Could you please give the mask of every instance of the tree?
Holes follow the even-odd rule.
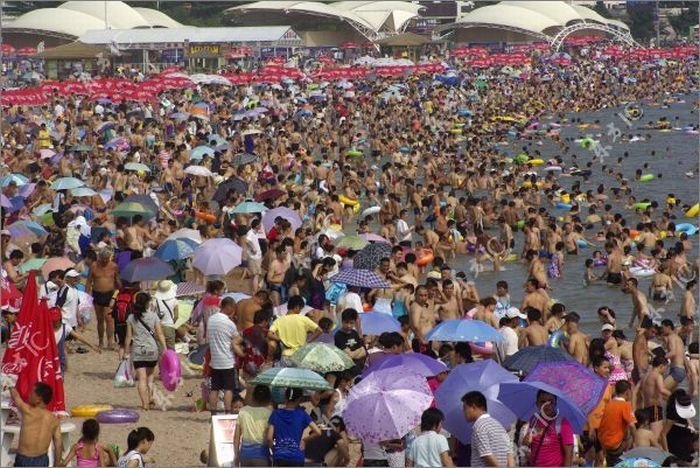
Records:
[[[630,28],[630,32],[635,39],[642,41],[646,41],[655,36],[655,5],[652,3],[633,2],[628,2],[627,9],[628,21],[626,21]]]
[[[679,15],[668,16],[668,20],[671,25],[679,36],[687,36],[691,27],[698,24],[698,3],[695,1],[688,1],[686,2],[677,2],[681,4],[677,7],[682,9],[682,11]]]
[[[611,18],[612,16],[602,0],[598,0],[595,5],[593,9],[595,11],[600,15],[605,18]]]

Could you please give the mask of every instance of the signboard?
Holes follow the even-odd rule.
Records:
[[[234,59],[248,57],[252,57],[254,53],[253,48],[245,46],[243,47],[232,47],[229,52],[226,56],[227,59]]]
[[[231,467],[235,456],[233,440],[237,423],[238,415],[213,415],[211,423],[211,429],[209,449],[208,466],[213,467]]]
[[[217,44],[189,44],[189,47],[186,49],[188,53],[188,58],[215,58],[221,56],[221,46]]]

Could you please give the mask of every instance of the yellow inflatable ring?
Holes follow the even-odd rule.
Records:
[[[72,417],[85,418],[94,418],[99,412],[112,410],[114,408],[110,405],[80,405],[72,408],[70,413]]]
[[[533,166],[540,166],[544,164],[544,160],[542,159],[532,159],[527,162],[527,163]]]
[[[685,212],[685,216],[690,218],[694,218],[700,214],[700,203],[694,205]]]
[[[454,128],[449,131],[452,133],[457,135],[462,134],[462,129],[458,128]]]
[[[360,204],[359,200],[353,200],[349,198],[344,195],[340,195],[338,198],[340,202],[341,203],[347,206],[353,207]]]

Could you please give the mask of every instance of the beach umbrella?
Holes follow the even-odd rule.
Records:
[[[433,396],[425,378],[402,369],[396,368],[373,373],[351,388],[342,417],[350,433],[366,442],[377,442],[402,438],[419,424],[423,411],[431,405]]]
[[[71,194],[75,197],[91,197],[97,195],[98,195],[98,193],[92,189],[88,187],[79,187],[71,190]]]
[[[57,179],[51,184],[50,188],[53,190],[69,190],[84,186],[85,185],[84,181],[74,177],[62,177]]]
[[[47,260],[46,258],[34,258],[25,262],[18,267],[18,271],[23,274],[33,270],[35,271],[40,270],[43,265]]]
[[[311,370],[302,368],[293,368],[273,367],[275,368],[266,369],[249,382],[252,385],[265,385],[273,387],[294,388],[313,390],[329,390],[333,388],[330,385],[323,377]]]
[[[155,201],[149,195],[145,194],[136,194],[126,197],[122,202],[133,202],[141,204],[144,207],[155,214],[159,212],[159,208]]]
[[[248,153],[239,153],[234,156],[232,160],[232,164],[236,166],[240,166],[253,163],[259,159],[256,155]]]
[[[219,135],[216,134],[212,135],[208,135],[209,145],[213,147],[222,146],[226,146],[228,145],[228,141],[223,137]]]
[[[201,244],[203,240],[202,240],[200,232],[194,229],[182,228],[169,235],[165,240],[178,239],[188,239],[193,241],[199,244]]]
[[[405,353],[401,354],[387,354],[375,360],[370,367],[363,372],[363,377],[367,376],[375,372],[384,370],[390,368],[398,368],[425,377],[430,377],[447,370],[447,366],[443,363],[426,355],[418,353]]]
[[[8,226],[7,230],[9,230],[13,237],[25,237],[29,233],[30,233],[38,238],[41,238],[49,233],[38,223],[34,221],[28,220],[20,220]]]
[[[391,242],[383,237],[377,234],[373,233],[364,233],[359,235],[359,237],[369,242],[377,242],[382,243],[391,244]]]
[[[170,114],[170,116],[169,117],[175,120],[180,121],[185,121],[189,118],[190,114],[185,112],[175,112],[177,113]]]
[[[294,231],[303,225],[301,218],[297,212],[287,207],[279,207],[268,211],[262,216],[262,222],[265,232],[269,232],[274,226],[275,218],[280,217],[288,221],[291,225],[292,231]]]
[[[536,365],[528,374],[524,381],[533,381],[545,383],[558,389],[573,403],[579,408],[584,415],[588,415],[598,404],[602,397],[608,384],[607,380],[600,377],[591,370],[576,361],[562,361],[560,362],[542,362]]]
[[[214,150],[206,145],[201,145],[194,148],[190,152],[190,158],[196,160],[201,160],[205,156],[214,157]]]
[[[336,245],[336,248],[341,249],[360,250],[370,243],[365,239],[357,235],[344,236]]]
[[[122,202],[113,209],[111,213],[115,218],[123,217],[126,218],[132,218],[138,215],[142,216],[145,218],[153,217],[155,214],[150,210],[140,203],[134,202]]]
[[[141,163],[131,162],[126,164],[125,163],[124,169],[128,171],[132,171],[136,172],[141,171],[150,173],[151,169],[146,165]]]
[[[382,258],[390,257],[392,248],[391,245],[383,243],[370,243],[353,257],[353,266],[358,269],[374,270],[378,267]]]
[[[29,182],[29,180],[25,175],[15,173],[11,173],[0,178],[0,188],[5,188],[9,186],[13,182],[19,187],[23,186]]]
[[[59,270],[66,270],[75,267],[75,263],[66,257],[51,257],[46,260],[43,264],[41,268],[41,273],[43,278],[47,279],[52,271]]]
[[[174,275],[174,271],[171,265],[155,257],[147,257],[133,260],[127,265],[121,273],[122,280],[132,283],[143,281],[155,281],[164,279]]]
[[[207,168],[203,166],[193,165],[185,168],[184,173],[195,176],[206,177],[212,177],[214,174]]]
[[[498,400],[499,386],[506,382],[517,382],[517,378],[492,360],[483,360],[477,362],[459,365],[452,369],[447,377],[440,385],[435,394],[437,408],[445,414],[444,428],[465,444],[470,443],[472,428],[472,424],[466,420],[463,412],[462,397],[470,391],[479,391],[486,397],[489,415],[501,423],[506,430],[517,420],[514,413]]]
[[[551,362],[576,361],[571,355],[562,349],[543,345],[541,346],[530,346],[522,349],[507,358],[503,363],[503,367],[512,371],[520,371],[527,375],[535,366],[541,362]]]
[[[104,147],[105,150],[115,149],[116,150],[126,152],[130,150],[130,143],[126,138],[122,137],[118,137],[109,141]]]
[[[260,203],[251,201],[244,201],[236,206],[232,211],[232,213],[242,214],[259,213],[263,213],[269,209],[266,206]]]
[[[334,241],[345,236],[345,234],[341,231],[336,230],[336,229],[327,228],[322,230],[316,235],[317,240],[321,235],[325,235],[332,241]]]
[[[40,159],[49,159],[56,155],[56,153],[53,149],[45,148],[40,150]]]
[[[197,269],[205,275],[225,275],[242,263],[242,248],[229,239],[222,238],[208,240],[198,247],[195,251],[192,266]]]
[[[11,202],[4,194],[0,194],[0,206],[3,208],[8,209],[12,209],[13,207],[12,203]]]
[[[401,328],[400,322],[391,315],[379,312],[360,313],[359,315],[361,323],[362,334],[367,335],[378,336],[385,332],[400,332]]]
[[[116,122],[112,121],[107,121],[101,123],[96,130],[97,133],[100,134],[104,133],[106,130],[115,128],[116,126]]]
[[[191,281],[179,283],[178,282],[176,292],[176,297],[181,297],[194,296],[202,294],[206,291],[204,286],[195,282]]]
[[[271,189],[261,193],[256,196],[256,201],[260,202],[276,200],[278,198],[286,194],[287,193],[279,189]]]
[[[353,361],[346,353],[335,346],[323,343],[312,343],[303,346],[293,353],[290,358],[293,363],[299,367],[312,370],[321,374],[325,374],[329,372],[340,372],[351,368],[355,365]]]
[[[337,283],[342,283],[351,286],[373,289],[386,289],[392,286],[373,271],[360,269],[349,268],[340,271],[340,272],[332,277],[330,281]]]
[[[195,250],[199,245],[198,243],[190,239],[182,238],[180,239],[175,239],[167,240],[160,245],[155,251],[154,256],[166,262],[171,261],[178,261],[189,257],[193,255]]]
[[[503,340],[503,336],[495,329],[486,323],[479,320],[467,319],[457,319],[455,320],[446,320],[435,326],[425,337],[426,341],[470,342],[481,342],[490,341],[499,342]]]
[[[522,382],[506,382],[500,384],[498,395],[498,400],[509,409],[521,420],[526,421],[539,411],[536,402],[537,393],[541,390],[545,391],[557,397],[557,409],[560,417],[568,420],[576,434],[580,434],[583,430],[586,418],[583,412],[557,388],[541,382],[531,381],[524,381]],[[491,409],[489,405],[489,412],[491,415]]]
[[[622,464],[625,460],[634,459],[644,459],[649,460],[658,466],[662,466],[668,457],[672,456],[673,454],[656,447],[649,446],[647,447],[636,447],[628,451],[623,453],[621,457],[624,461],[614,466],[615,468],[629,466],[630,468],[643,466],[646,468],[651,468],[651,465],[645,464],[634,464],[626,465]]]
[[[255,135],[264,133],[262,131],[262,130],[255,128],[250,128],[245,130],[240,134],[243,136]],[[257,112],[255,109],[250,111],[246,112],[247,116],[250,117],[256,117],[260,116],[260,115],[265,112]],[[248,163],[244,163],[242,164],[246,164]]]
[[[79,144],[71,146],[68,151],[75,152],[88,152],[93,150],[93,146],[88,144],[83,143],[79,143]]]
[[[226,199],[231,191],[238,193],[245,194],[248,189],[248,184],[244,181],[236,177],[232,177],[218,186],[216,191],[213,197],[214,200],[220,203]]]

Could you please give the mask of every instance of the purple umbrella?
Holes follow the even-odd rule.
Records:
[[[0,194],[0,206],[2,206],[2,208],[11,209],[13,206],[11,202],[4,194]]]
[[[290,222],[293,232],[303,224],[301,218],[297,212],[287,207],[279,207],[268,211],[263,215],[262,222],[265,232],[269,232],[274,226],[275,218],[280,217]]]
[[[131,283],[146,281],[152,281],[161,280],[174,275],[174,270],[170,265],[155,257],[147,257],[133,260],[127,265],[121,273],[122,279]]]
[[[29,183],[24,185],[18,189],[18,195],[26,199],[27,198],[35,191],[36,185],[35,183]]]
[[[360,316],[362,332],[365,335],[369,335],[378,336],[385,332],[400,332],[401,327],[400,322],[391,315],[379,312],[370,312],[368,313],[361,313]]]
[[[497,400],[500,384],[506,382],[518,382],[516,377],[491,360],[485,360],[477,362],[459,365],[453,369],[435,393],[437,407],[444,413],[446,418],[444,424],[445,429],[455,436],[463,443],[469,443],[472,430],[472,423],[468,422],[464,416],[461,398],[470,391],[479,391],[484,394],[487,400],[488,413],[502,424],[506,429],[516,421],[516,416],[510,410]]]
[[[589,369],[576,361],[561,361],[559,362],[542,362],[536,365],[526,378],[526,382],[542,382],[558,389],[587,416],[598,404],[604,393],[608,383]]]
[[[359,235],[362,238],[368,241],[369,242],[377,242],[390,244],[392,243],[380,235],[373,233],[364,233]]]
[[[363,377],[368,376],[378,371],[382,371],[389,368],[397,368],[426,377],[430,377],[447,370],[446,365],[439,361],[423,354],[414,353],[408,354],[388,354],[377,360],[368,368],[362,373]]]
[[[192,265],[205,275],[225,275],[242,263],[242,248],[228,238],[218,238],[216,239],[211,239],[205,242],[195,250]]]
[[[350,432],[362,440],[369,442],[376,442],[401,438],[419,424],[423,411],[429,407],[433,400],[433,396],[425,379],[418,375],[407,372],[403,369],[392,369],[374,373],[364,379],[350,390],[346,406],[342,415],[345,422]]]

